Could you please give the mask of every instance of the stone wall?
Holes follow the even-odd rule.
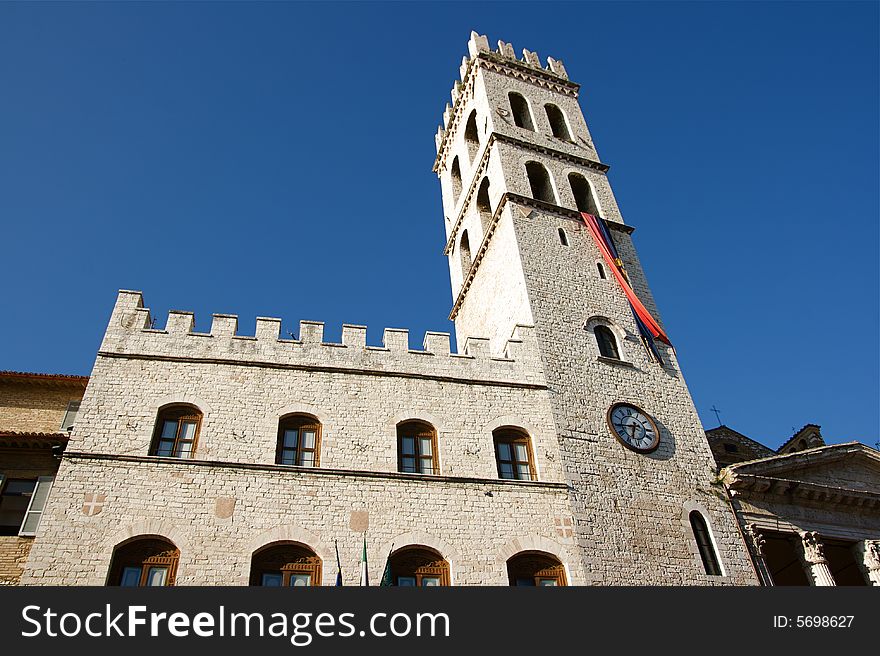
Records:
[[[338,540],[346,584],[356,584],[363,536],[350,528],[351,512],[369,512],[367,539],[371,581],[378,583],[391,545],[421,544],[437,550],[449,561],[453,585],[507,584],[506,559],[520,550],[537,547],[556,555],[567,567],[570,582],[585,582],[570,538],[559,527],[571,519],[565,484],[557,484],[352,472],[216,464],[141,457],[129,459],[74,454],[63,463],[24,578],[23,584],[104,585],[114,546],[135,535],[161,535],[171,540],[181,551],[177,585],[247,585],[252,552],[277,540],[293,540],[311,547],[323,561],[323,585],[332,585],[336,574],[334,540]],[[105,496],[100,513],[88,517],[83,511],[83,500],[96,493]]]

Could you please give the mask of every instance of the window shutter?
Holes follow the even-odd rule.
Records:
[[[34,536],[41,519],[49,494],[53,481],[53,476],[39,477],[35,488],[30,500],[19,534],[21,536]]]
[[[65,412],[61,425],[61,431],[68,431],[73,428],[81,402],[79,401],[70,401]]]

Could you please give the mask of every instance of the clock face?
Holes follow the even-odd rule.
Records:
[[[644,411],[633,405],[625,403],[615,403],[609,410],[607,416],[608,424],[612,432],[626,447],[639,452],[650,452],[657,448],[659,441],[659,431],[655,423]]]

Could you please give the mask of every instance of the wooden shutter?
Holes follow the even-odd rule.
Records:
[[[35,536],[50,492],[54,477],[50,476],[38,477],[37,483],[34,489],[19,532],[19,536]]]

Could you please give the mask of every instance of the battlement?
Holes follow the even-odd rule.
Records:
[[[570,84],[567,72],[562,61],[548,56],[546,68],[542,63],[538,53],[526,49],[522,49],[522,58],[518,58],[512,44],[499,40],[495,51],[491,50],[487,37],[472,31],[468,43],[469,56],[462,57],[459,79],[455,81],[451,90],[451,104],[447,103],[443,115],[443,119],[435,137],[436,148],[440,150],[446,131],[450,129],[450,122],[454,120],[456,105],[462,94],[462,90],[467,86],[474,62],[481,58],[487,61],[509,64],[519,68],[525,68],[545,76],[551,76]]]
[[[213,314],[210,333],[195,332],[195,315],[190,311],[170,310],[163,328],[158,328],[139,291],[120,290],[99,353],[104,356],[194,360],[207,362],[258,366],[331,370],[347,370],[357,373],[403,375],[495,383],[544,385],[544,377],[533,326],[518,325],[500,353],[490,353],[490,339],[469,337],[458,353],[451,352],[449,333],[426,332],[422,350],[409,349],[409,330],[385,327],[381,346],[366,345],[367,326],[343,324],[341,344],[323,342],[324,326],[322,322],[300,321],[298,338],[283,339],[281,335],[281,318],[257,317],[255,335],[239,335],[237,315]]]

